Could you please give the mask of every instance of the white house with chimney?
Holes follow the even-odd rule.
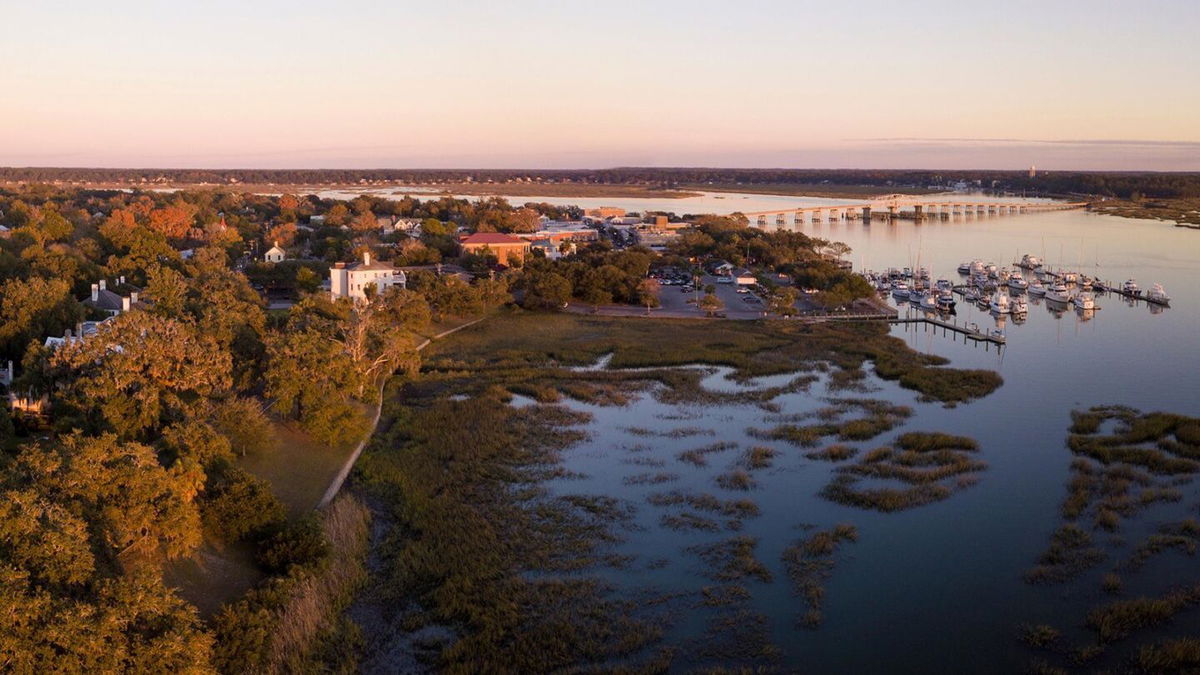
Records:
[[[111,317],[130,310],[136,306],[140,306],[138,290],[131,290],[136,288],[125,283],[125,278],[121,277],[117,280],[119,288],[129,289],[129,295],[124,296],[108,288],[107,280],[101,278],[97,283],[91,284],[91,296],[82,301],[84,305],[106,313]]]
[[[406,284],[406,275],[402,270],[398,270],[389,262],[382,262],[373,260],[370,252],[364,252],[362,262],[350,263],[339,262],[334,264],[330,271],[330,289],[332,299],[346,298],[365,299],[365,290],[370,284],[374,284],[377,292],[381,293],[390,287],[397,286],[404,288]]]
[[[286,260],[287,255],[285,250],[279,245],[278,241],[275,241],[273,247],[268,250],[264,255],[264,261],[268,263],[279,263]]]

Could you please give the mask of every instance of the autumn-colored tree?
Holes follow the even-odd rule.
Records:
[[[112,430],[123,438],[148,437],[165,423],[187,417],[198,400],[229,390],[231,363],[230,354],[211,333],[179,320],[162,318],[143,311],[132,311],[121,315],[101,328],[98,334],[84,341],[59,348],[52,357],[51,364],[69,369],[74,375],[59,395],[59,400],[71,413],[62,418],[63,423],[97,431]]]
[[[650,278],[644,278],[638,285],[638,293],[641,299],[641,303],[645,306],[649,316],[651,308],[659,306],[659,294],[661,289],[661,285],[656,279]]]
[[[61,336],[65,329],[74,327],[83,317],[83,308],[72,295],[68,281],[61,279],[44,279],[39,276],[26,279],[10,279],[0,285],[0,359],[20,360],[25,349],[31,340],[39,340],[48,335]]]
[[[724,308],[724,304],[714,293],[707,293],[699,300],[699,308],[705,312],[707,316],[712,316]]]
[[[798,291],[791,287],[784,286],[778,288],[769,296],[768,305],[768,310],[772,313],[782,316],[792,316],[797,312],[796,303],[799,296]]]
[[[147,225],[151,230],[161,234],[169,239],[180,240],[187,237],[189,231],[195,223],[197,214],[195,206],[178,199],[173,204],[150,211],[147,218]]]

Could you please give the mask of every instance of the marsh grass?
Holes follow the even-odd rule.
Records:
[[[649,472],[647,473],[641,473],[624,477],[623,482],[626,485],[655,485],[675,481],[679,479],[680,475],[676,473],[666,472]]]
[[[1135,665],[1142,673],[1195,673],[1200,667],[1200,639],[1192,636],[1161,641],[1157,643],[1141,647],[1136,655]]]
[[[796,621],[799,625],[809,628],[817,628],[823,620],[822,607],[824,596],[824,583],[832,574],[835,564],[833,556],[843,541],[856,542],[858,535],[856,526],[846,524],[840,524],[831,529],[815,532],[807,538],[792,543],[782,552],[782,559],[794,593],[804,598],[809,609]]]
[[[805,457],[811,460],[820,461],[838,462],[847,460],[852,458],[857,454],[858,450],[851,446],[843,444],[834,444],[820,450],[805,453]]]
[[[1052,536],[1049,546],[1038,558],[1038,565],[1024,574],[1028,583],[1060,583],[1066,581],[1103,562],[1108,555],[1102,549],[1095,545],[1092,536],[1077,525],[1068,524],[1059,528]]]
[[[814,447],[827,437],[834,437],[842,441],[857,441],[868,440],[895,428],[912,415],[912,409],[907,406],[893,405],[885,401],[869,399],[832,399],[836,405],[819,410],[816,416],[824,421],[810,425],[781,424],[768,429],[751,429],[747,431],[753,437],[769,440],[782,440],[801,447]],[[868,416],[842,421],[839,417],[855,409],[862,409]]]
[[[1141,597],[1117,601],[1092,609],[1087,616],[1087,625],[1096,632],[1101,642],[1111,642],[1123,639],[1138,630],[1159,626],[1168,622],[1181,612],[1200,603],[1200,585],[1175,589],[1159,597]]]
[[[697,554],[708,567],[704,575],[718,581],[737,581],[745,579],[755,579],[768,584],[774,579],[769,569],[754,557],[755,551],[758,541],[755,537],[740,535],[713,543],[691,546],[686,549],[689,553]]]
[[[707,456],[711,454],[722,452],[737,448],[737,443],[722,441],[705,446],[681,452],[675,457],[680,461],[686,462],[698,467],[708,466]]]
[[[683,531],[697,531],[716,532],[721,530],[721,524],[714,520],[689,512],[685,512],[677,514],[664,514],[660,520],[662,526],[672,530]]]
[[[754,446],[744,451],[743,455],[739,463],[744,468],[751,471],[763,469],[771,467],[774,459],[779,453],[772,448],[764,446]]]
[[[857,463],[837,468],[838,475],[819,493],[827,500],[851,506],[888,512],[903,510],[943,500],[975,484],[974,475],[987,469],[986,463],[971,456],[979,447],[973,439],[939,433],[908,432],[896,439],[900,450],[888,447],[877,448],[869,452]],[[863,480],[890,481],[901,483],[903,487],[860,485]]]
[[[736,469],[716,476],[715,483],[723,489],[729,490],[748,491],[757,487],[757,481],[748,473],[741,469]]]
[[[1062,638],[1062,632],[1050,625],[1043,624],[1035,625],[1026,624],[1021,627],[1020,632],[1020,640],[1030,647],[1041,649],[1045,649],[1052,648]]]

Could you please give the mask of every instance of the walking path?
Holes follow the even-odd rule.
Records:
[[[365,447],[373,435],[380,419],[383,405],[383,390],[386,385],[386,379],[380,387],[379,403],[375,407],[375,413],[368,431],[340,469],[327,489],[317,507],[319,509],[326,507],[336,496],[339,492]],[[479,318],[458,326],[441,332],[427,339],[416,347],[415,351],[421,351],[435,340],[443,338],[451,334],[480,322],[486,317]]]

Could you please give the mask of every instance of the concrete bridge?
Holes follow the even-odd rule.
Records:
[[[861,219],[869,223],[874,216],[889,222],[899,219],[923,220],[929,218],[948,220],[954,217],[982,217],[1086,208],[1087,202],[980,201],[931,196],[924,197],[911,195],[892,194],[850,204],[831,204],[744,213],[760,229],[768,229],[773,218],[775,229],[796,228],[808,222],[816,224],[829,221]]]

